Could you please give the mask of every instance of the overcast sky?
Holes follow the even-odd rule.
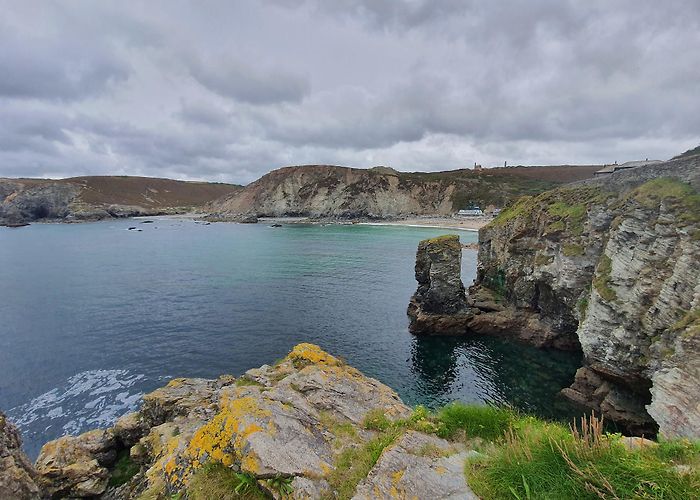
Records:
[[[58,177],[94,174],[129,174],[248,183],[271,169],[290,164],[321,163],[365,167],[384,164],[400,170],[443,170],[473,165],[594,163],[670,157],[700,143],[700,1],[696,0],[524,0],[520,1],[416,0],[123,1],[117,2],[0,0],[0,176]]]

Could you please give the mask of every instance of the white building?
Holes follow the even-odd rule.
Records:
[[[484,212],[478,207],[471,207],[473,208],[459,210],[457,214],[459,216],[483,216]]]

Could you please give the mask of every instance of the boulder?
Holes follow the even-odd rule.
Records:
[[[353,500],[398,499],[450,499],[479,500],[467,485],[464,473],[464,464],[470,453],[456,447],[443,439],[413,431],[408,431],[391,446],[385,449],[376,464],[365,479],[357,487]]]
[[[102,494],[107,488],[109,474],[107,468],[103,466],[93,454],[96,452],[100,457],[108,454],[105,447],[109,439],[105,437],[105,431],[92,431],[83,436],[66,436],[50,442],[43,446],[35,464],[37,470],[39,474],[39,483],[52,498],[75,497],[81,498],[90,497]]]

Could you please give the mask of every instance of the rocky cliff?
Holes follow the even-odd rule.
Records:
[[[0,411],[0,499],[40,499],[40,490],[36,482],[37,474],[31,463],[21,449],[21,438],[16,427],[7,420],[4,414]]]
[[[580,369],[572,386],[563,391],[568,397],[597,410],[633,432],[694,437],[700,437],[700,269],[700,156],[688,156],[660,164],[619,172],[602,178],[574,184],[518,201],[481,231],[477,283],[470,291],[470,302],[478,310],[468,328],[478,332],[509,334],[542,346],[582,348],[586,365]],[[480,302],[501,308],[479,308]]]
[[[97,220],[107,218],[184,212],[199,207],[215,199],[238,190],[240,186],[199,182],[188,182],[154,178],[105,176],[101,177],[80,177],[58,180],[30,179],[0,179],[0,224],[22,224],[39,220]]]
[[[299,344],[279,363],[250,370],[240,377],[222,376],[217,379],[174,379],[166,386],[144,396],[140,411],[122,417],[111,429],[90,431],[79,436],[66,436],[44,445],[36,462],[36,475],[42,494],[53,498],[96,497],[105,499],[218,498],[204,479],[218,473],[228,478],[225,493],[229,498],[240,492],[233,479],[247,489],[240,498],[392,498],[475,498],[466,483],[464,465],[469,453],[463,445],[412,429],[389,429],[391,422],[409,418],[413,413],[390,388],[370,378],[312,344]],[[372,462],[356,464],[372,454]],[[364,471],[361,476],[352,471]]]
[[[458,235],[447,235],[420,242],[417,252],[415,271],[415,276],[418,283],[418,289],[411,299],[407,312],[410,319],[409,329],[412,333],[423,334],[453,334],[463,332],[469,314],[464,285],[461,280],[461,246]]]
[[[487,169],[480,171],[465,170],[431,173],[403,173],[384,167],[361,169],[321,165],[307,165],[274,170],[246,187],[242,191],[212,203],[208,208],[215,218],[224,219],[242,214],[251,214],[257,216],[286,216],[391,218],[412,215],[450,215],[472,202],[485,206],[492,205],[500,206],[521,195],[537,193],[563,182],[591,177],[597,166],[536,167],[520,167]]]

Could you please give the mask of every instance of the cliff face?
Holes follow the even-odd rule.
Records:
[[[334,166],[310,165],[284,168],[273,171],[247,186],[240,192],[212,203],[208,209],[219,218],[243,214],[262,216],[363,217],[389,218],[410,215],[450,215],[470,201],[486,206],[490,204],[500,205],[523,194],[540,192],[561,182],[563,178],[586,178],[591,176],[596,167],[584,166],[558,167],[527,167],[492,169],[479,172],[467,170],[433,173],[401,173],[388,168],[356,169]]]
[[[461,280],[461,246],[458,235],[449,235],[426,240],[420,242],[417,253],[415,272],[418,288],[412,297],[407,311],[410,318],[409,330],[413,333],[446,334],[463,333],[465,321],[468,317],[468,308],[464,286]]]
[[[654,433],[657,429],[666,436],[698,436],[700,432],[700,331],[698,326],[700,293],[700,155],[622,172],[604,178],[572,185],[519,201],[480,232],[479,268],[476,286],[469,293],[474,297],[484,294],[495,296],[506,312],[491,312],[480,317],[482,331],[489,331],[505,314],[535,318],[539,329],[534,334],[525,327],[513,332],[523,340],[532,334],[541,345],[580,344],[586,360],[571,388],[563,391],[568,397],[596,409],[636,433]]]
[[[182,212],[201,206],[217,198],[241,189],[234,185],[177,181],[165,179],[134,177],[106,177],[85,177],[57,180],[29,179],[0,179],[0,224],[20,224],[40,220],[97,220],[107,218]]]
[[[17,429],[6,418],[4,414],[0,411],[0,498],[7,499],[40,499],[40,490],[35,482],[36,473],[31,463],[21,449],[21,438]]]
[[[68,436],[46,443],[35,465],[43,491],[54,498],[95,497],[117,499],[186,497],[189,490],[198,488],[197,475],[218,465],[251,481],[254,489],[261,489],[274,498],[314,499],[339,497],[360,499],[381,498],[475,498],[466,483],[463,467],[468,454],[464,446],[413,430],[388,435],[364,425],[374,414],[388,428],[393,421],[411,416],[411,411],[390,388],[368,377],[312,344],[299,344],[282,360],[273,366],[266,365],[249,371],[241,377],[223,376],[215,380],[197,379],[173,379],[168,385],[145,396],[140,411],[123,417],[111,429],[91,431],[80,436]],[[382,453],[372,463],[368,474],[349,486],[345,473],[353,464],[347,462],[348,452],[370,446]],[[121,486],[115,485],[115,461],[127,454],[136,468]],[[215,493],[200,493],[196,498],[218,498]]]

